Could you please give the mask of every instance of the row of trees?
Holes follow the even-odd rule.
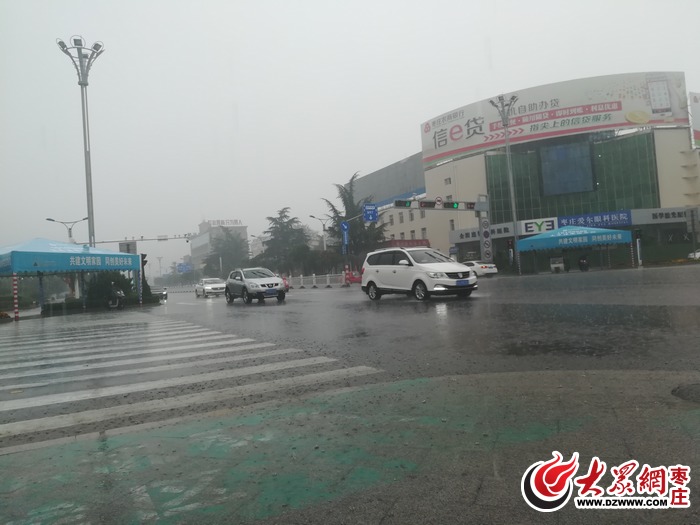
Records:
[[[247,265],[268,267],[280,273],[289,275],[301,273],[307,275],[340,271],[344,264],[349,264],[356,269],[361,264],[365,254],[377,248],[384,239],[385,226],[374,223],[367,224],[362,220],[363,205],[371,201],[371,197],[359,200],[355,199],[355,183],[358,175],[356,172],[346,184],[335,184],[339,206],[327,199],[323,199],[329,208],[329,218],[327,251],[312,250],[309,245],[311,237],[308,230],[297,217],[291,215],[289,206],[278,210],[277,215],[267,217],[270,226],[264,232],[267,238],[264,242],[265,251],[249,260],[247,241],[229,229],[222,228],[224,235],[213,239],[211,252],[204,261],[203,274],[208,276],[223,275],[230,269]],[[348,254],[342,255],[342,236],[341,223],[347,221],[350,225],[349,233]]]

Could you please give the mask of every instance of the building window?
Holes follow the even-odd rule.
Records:
[[[399,215],[399,224],[403,224],[404,222],[404,217],[403,212],[399,212],[398,217]]]
[[[425,210],[421,209],[420,212],[420,217],[421,219],[425,218],[426,214]]]
[[[395,234],[390,234],[390,239],[393,240],[395,239]]]
[[[405,233],[403,232],[400,233],[400,238],[401,240],[405,240]]]
[[[450,231],[454,231],[455,230],[455,226],[454,219],[450,219],[449,223],[450,227]]]
[[[410,236],[411,240],[415,240],[416,238],[416,234],[415,230],[411,230],[410,232]]]
[[[421,228],[421,239],[427,239],[427,229],[428,228],[425,227]]]
[[[394,224],[394,218],[393,214],[391,215],[389,215],[389,222],[392,227]]]
[[[453,201],[453,196],[451,195],[447,195],[446,197],[446,201],[450,202]]]
[[[444,184],[447,185],[451,185],[452,183],[451,177],[448,177],[444,179]]]
[[[414,221],[414,212],[411,210],[409,210],[409,221]]]

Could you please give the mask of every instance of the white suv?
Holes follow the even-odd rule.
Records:
[[[477,276],[466,266],[461,264],[433,249],[423,247],[419,248],[392,248],[368,253],[362,268],[362,290],[367,293],[371,300],[378,300],[385,293],[403,293],[412,294],[418,301],[426,300],[432,295],[444,295],[455,294],[461,297],[468,297],[477,287]]]

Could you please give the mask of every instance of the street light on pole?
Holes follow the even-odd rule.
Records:
[[[92,193],[90,146],[87,91],[89,71],[93,63],[104,51],[104,45],[100,42],[94,43],[91,48],[85,47],[83,38],[79,36],[73,36],[70,41],[73,45],[69,46],[61,39],[56,40],[60,50],[70,58],[77,72],[81,89],[82,122],[83,126],[84,149],[85,163],[89,237],[89,245],[94,248],[95,244],[94,211]]]
[[[46,221],[54,222],[63,224],[67,228],[69,240],[70,243],[75,243],[75,240],[73,239],[72,232],[73,226],[78,223],[83,221],[88,220],[88,216],[83,218],[75,221],[59,221],[52,218],[46,218]]]
[[[313,215],[309,215],[309,217],[320,221],[322,225],[322,231],[323,249],[324,253],[327,249],[326,242],[326,232],[327,230],[326,223],[332,220],[330,217],[326,219],[322,219],[317,217]]]
[[[517,244],[518,237],[517,222],[516,206],[512,164],[510,147],[509,132],[509,119],[508,114],[511,108],[519,98],[513,94],[506,103],[504,95],[499,95],[497,104],[493,99],[488,102],[498,111],[504,128],[508,178],[509,184],[514,242],[513,240],[514,259],[517,267],[518,275],[521,275],[521,271],[520,256]]]

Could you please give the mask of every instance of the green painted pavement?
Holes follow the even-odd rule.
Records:
[[[263,519],[387,486],[449,463],[460,453],[471,450],[485,450],[538,441],[585,428],[587,417],[562,418],[544,410],[534,422],[527,399],[514,395],[506,396],[455,378],[409,380],[319,394],[284,405],[271,403],[207,415],[190,421],[118,435],[102,434],[95,440],[83,440],[0,456],[1,519],[14,524],[100,522],[137,523],[171,523],[242,522]]]

